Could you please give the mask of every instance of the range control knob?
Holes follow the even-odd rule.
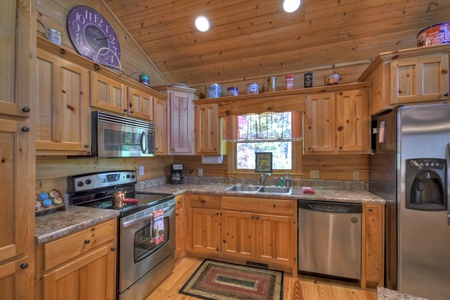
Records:
[[[84,182],[88,185],[92,183],[90,179],[88,179]]]
[[[130,178],[135,179],[135,175],[134,174],[130,176],[132,177]]]
[[[128,175],[127,173],[126,178],[129,179],[130,177],[129,173]]]
[[[85,184],[81,181],[79,181],[77,184],[78,187],[81,187]]]

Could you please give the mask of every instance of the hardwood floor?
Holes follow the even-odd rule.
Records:
[[[284,300],[377,300],[377,295],[376,290],[372,289],[362,289],[355,283],[341,281],[316,277],[299,275],[296,279],[288,274],[284,275]],[[175,300],[184,299],[182,300],[198,299],[197,298],[179,294],[178,291],[189,278],[194,271],[196,270],[203,260],[191,257],[184,257],[177,261],[174,272],[153,291],[145,300],[166,300],[168,299]]]

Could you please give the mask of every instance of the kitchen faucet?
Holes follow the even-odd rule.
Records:
[[[261,173],[260,178],[260,185],[262,185],[263,187],[264,183],[266,176],[271,176],[271,174],[269,173]]]

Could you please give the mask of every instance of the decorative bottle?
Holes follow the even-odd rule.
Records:
[[[289,188],[291,185],[291,178],[289,173],[287,173],[285,180],[285,186]]]

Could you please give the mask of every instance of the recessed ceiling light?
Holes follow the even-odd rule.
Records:
[[[207,18],[203,16],[200,16],[196,18],[195,23],[196,28],[200,31],[205,32],[209,30],[210,26],[210,22]]]
[[[286,12],[290,13],[295,11],[299,8],[301,4],[301,0],[284,0],[283,4],[283,8]]]

